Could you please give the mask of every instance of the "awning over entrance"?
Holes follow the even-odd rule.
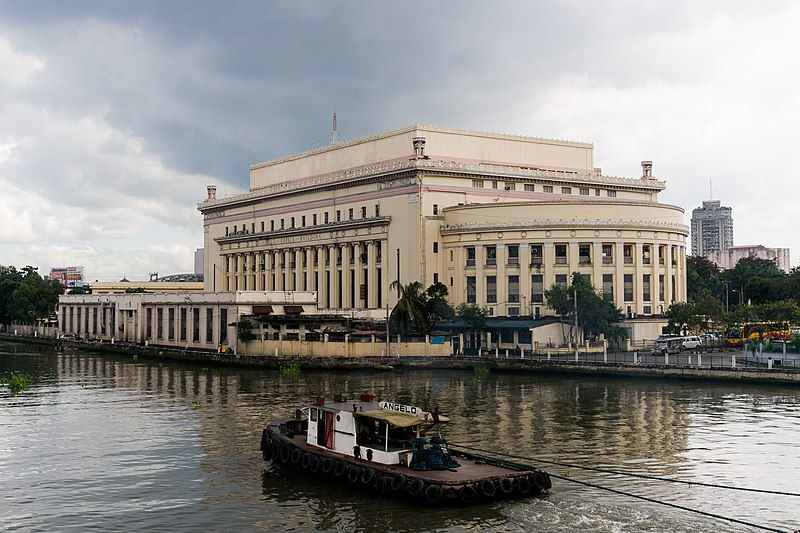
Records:
[[[404,428],[418,425],[425,422],[413,414],[396,412],[382,409],[374,410],[354,413],[355,416],[369,418],[384,421],[394,427]]]
[[[283,305],[284,314],[289,315],[299,315],[303,313],[303,305]]]
[[[258,315],[268,315],[272,313],[273,309],[271,305],[253,305],[253,314]]]

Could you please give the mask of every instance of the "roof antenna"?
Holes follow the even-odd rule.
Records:
[[[329,145],[334,145],[339,142],[339,138],[337,126],[337,117],[336,112],[334,106],[334,111],[332,119],[332,129],[330,137]]]

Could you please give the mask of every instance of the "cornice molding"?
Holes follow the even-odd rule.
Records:
[[[576,220],[562,219],[534,219],[525,221],[457,224],[440,226],[440,231],[442,235],[465,233],[469,232],[517,229],[522,230],[534,228],[597,228],[612,229],[619,228],[669,231],[688,236],[689,232],[689,226],[682,224],[648,220],[589,219]]]

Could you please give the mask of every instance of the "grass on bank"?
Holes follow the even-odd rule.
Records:
[[[33,377],[26,373],[13,373],[9,376],[0,377],[0,383],[7,386],[12,394],[16,394],[31,387],[35,381]]]
[[[301,371],[300,365],[297,363],[292,363],[287,366],[281,366],[280,369],[281,374],[286,377],[299,378]]]

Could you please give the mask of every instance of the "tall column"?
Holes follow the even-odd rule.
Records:
[[[497,295],[497,316],[507,316],[507,306],[508,296],[506,270],[507,255],[506,246],[503,242],[496,245],[496,261],[497,265],[496,272],[497,281],[496,285]]]
[[[569,269],[567,281],[571,284],[571,279],[572,273],[578,271],[579,259],[578,243],[570,241],[568,244],[568,261]]]
[[[353,308],[353,303],[351,297],[351,288],[352,286],[350,276],[351,265],[350,264],[351,249],[349,244],[345,244],[342,249],[342,289],[343,293],[342,300],[342,309]]]
[[[267,250],[264,255],[265,267],[265,291],[274,291],[275,289],[273,281],[274,265],[274,255],[271,250]]]
[[[307,291],[311,291],[316,290],[314,279],[314,273],[315,271],[313,263],[313,254],[314,248],[310,246],[304,249],[305,257],[305,281],[303,286],[303,290]]]
[[[285,265],[285,250],[278,250],[275,255],[275,291],[284,291],[285,289],[284,283]]]
[[[256,278],[254,290],[260,291],[264,290],[263,276],[264,272],[262,264],[263,258],[263,252],[260,251],[255,254]]]
[[[331,308],[339,309],[343,308],[343,299],[340,299],[340,295],[342,288],[340,274],[343,268],[343,259],[344,253],[341,245],[336,245],[329,249],[331,253],[330,268],[330,273],[331,297],[330,295]],[[342,258],[340,260],[340,253]]]
[[[555,251],[554,242],[543,242],[543,259],[542,257],[543,265],[543,284],[544,290],[549,290],[555,282]]]
[[[379,241],[368,241],[367,244],[367,298],[366,307],[370,309],[374,309],[378,307],[377,302],[378,283],[377,274],[377,248],[380,244]]]
[[[592,255],[591,259],[592,263],[592,282],[596,289],[597,289],[602,293],[602,242],[595,241],[592,245]]]
[[[318,300],[322,308],[332,308],[329,292],[329,269],[326,265],[326,259],[331,249],[330,246],[319,247],[318,268],[319,275]]]
[[[635,243],[634,252],[635,255],[634,259],[635,271],[633,287],[634,295],[634,310],[637,314],[641,314],[643,311],[643,302],[642,277],[644,273],[643,254],[643,244],[640,242]]]
[[[665,309],[667,309],[671,303],[673,291],[672,281],[672,277],[674,274],[674,269],[672,263],[673,258],[672,251],[672,244],[667,244],[665,251],[665,305]]]
[[[223,274],[224,280],[223,291],[230,291],[230,287],[232,286],[232,277],[231,258],[230,254],[225,254],[223,257],[223,267],[224,269]]]
[[[530,243],[526,242],[522,242],[519,246],[520,276],[520,282],[519,286],[520,296],[520,316],[531,316],[531,277],[530,266],[531,260],[530,247]]]
[[[450,302],[454,307],[462,303],[466,303],[466,258],[465,247],[462,245],[457,245],[452,248],[454,253],[453,268],[452,272],[453,280],[453,285],[451,289]]]
[[[663,304],[664,302],[660,300],[659,287],[659,273],[664,271],[659,262],[659,247],[658,243],[654,242],[651,245],[651,291],[652,313],[654,315],[659,313],[659,304]]]
[[[355,254],[355,263],[352,265],[355,270],[355,287],[354,294],[355,300],[353,303],[353,307],[360,309],[367,307],[367,302],[361,299],[361,287],[364,283],[364,268],[369,264],[365,261],[361,262],[361,243],[356,243]]]
[[[484,264],[485,260],[484,251],[484,246],[481,244],[476,244],[475,249],[475,267],[476,285],[475,289],[476,293],[476,302],[478,306],[484,306],[487,304],[486,299],[486,283],[484,271]]]
[[[624,299],[624,242],[616,242],[615,244],[613,261],[614,261],[615,272],[614,277],[614,303],[617,308],[621,308],[624,312],[627,311],[626,305]]]

